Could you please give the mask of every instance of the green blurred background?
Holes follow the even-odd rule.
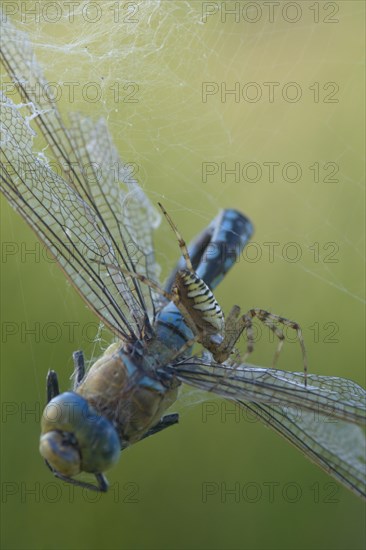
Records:
[[[122,158],[139,166],[138,178],[153,202],[162,201],[188,241],[224,207],[235,207],[245,212],[254,222],[256,246],[227,276],[215,294],[226,312],[235,302],[245,309],[258,306],[298,321],[304,330],[311,372],[348,377],[364,385],[364,165],[364,65],[364,5],[360,2],[297,2],[297,13],[281,2],[272,21],[267,3],[236,3],[242,9],[237,20],[220,12],[218,2],[146,2],[124,4],[104,2],[79,4],[72,21],[66,3],[58,3],[60,11],[46,10],[47,2],[38,3],[38,23],[31,14],[21,23],[21,3],[8,2],[19,9],[11,20],[29,33],[49,81],[61,83],[63,94],[59,106],[64,117],[72,110],[106,118]],[[364,505],[281,439],[260,425],[226,414],[219,400],[210,403],[213,413],[206,418],[203,395],[190,394],[175,409],[181,413],[181,424],[130,449],[108,476],[114,489],[107,495],[98,496],[72,490],[53,479],[38,454],[39,412],[44,403],[46,372],[51,367],[58,371],[62,389],[69,387],[73,350],[82,348],[88,358],[96,357],[108,343],[108,334],[93,342],[96,320],[54,265],[42,256],[24,253],[36,247],[36,237],[2,199],[1,204],[2,258],[2,309],[1,386],[3,403],[1,464],[2,472],[2,547],[8,549],[62,549],[105,548],[168,549],[245,548],[252,549],[363,548],[365,543]],[[202,85],[206,81],[231,88],[254,81],[263,96],[256,102],[212,95],[202,102]],[[177,244],[165,222],[157,232],[155,248],[165,277],[178,256]],[[202,180],[202,163],[226,163],[228,170],[236,163],[249,170],[247,178],[221,177],[219,172]],[[296,343],[286,343],[278,366],[286,370],[302,370],[301,353]],[[251,362],[269,367],[274,348],[264,331]],[[303,172],[298,182],[286,181],[281,174],[284,164],[297,162]],[[303,96],[296,103],[283,99],[282,92],[290,81],[296,83]],[[96,82],[103,93],[95,103],[84,96],[89,82]],[[138,85],[135,103],[125,101],[131,81]],[[268,162],[281,163],[272,183],[268,177]],[[256,181],[248,163],[258,163],[263,175]],[[78,83],[72,102],[66,93],[69,82]],[[276,82],[274,101],[268,101],[268,82]],[[279,243],[272,262],[268,254],[269,243]],[[298,261],[285,259],[295,251],[288,243],[297,243]],[[333,182],[325,181],[336,164],[338,171]],[[314,163],[320,163],[319,181],[314,181]],[[225,492],[236,487],[240,497]],[[314,100],[315,87],[319,86],[319,101]],[[204,498],[205,486],[213,493]],[[34,328],[40,337],[25,331]],[[205,23],[205,9],[212,12]],[[253,98],[254,86],[246,91]],[[121,97],[114,97],[118,85]],[[70,338],[69,326],[76,327]],[[254,261],[256,249],[262,254]]]

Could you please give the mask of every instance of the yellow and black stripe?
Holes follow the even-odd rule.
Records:
[[[179,292],[180,299],[191,315],[197,325],[214,333],[223,333],[225,326],[224,315],[212,292],[202,279],[199,278],[195,273],[188,270],[182,270],[178,272],[176,281]]]

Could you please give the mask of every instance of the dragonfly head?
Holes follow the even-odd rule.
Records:
[[[98,473],[103,472],[118,461],[120,454],[121,444],[117,433],[111,422],[96,412],[94,408],[83,398],[75,393],[65,392],[52,399],[47,405],[43,413],[41,425],[42,431],[40,442],[40,453],[56,475],[60,474],[64,477],[69,478],[81,472]]]

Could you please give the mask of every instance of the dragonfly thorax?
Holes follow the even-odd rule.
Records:
[[[122,449],[140,440],[160,419],[165,410],[177,399],[178,383],[172,379],[163,381],[156,371],[146,361],[144,356],[132,355],[119,345],[114,344],[109,347],[103,356],[90,368],[82,382],[77,389],[77,393],[89,402],[98,413],[102,415],[114,425],[118,433]]]

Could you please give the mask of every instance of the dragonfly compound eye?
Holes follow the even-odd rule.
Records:
[[[40,441],[40,453],[52,467],[56,471],[68,477],[71,477],[81,472],[80,459],[80,454],[77,448],[72,445],[68,440],[66,432],[52,431],[42,435]]]
[[[117,432],[111,423],[104,417],[98,414],[88,403],[85,399],[75,393],[65,392],[52,399],[47,405],[43,413],[41,425],[42,433],[40,440],[40,453],[56,471],[68,477],[73,476],[81,472],[100,473],[112,466],[119,459],[121,445]]]

